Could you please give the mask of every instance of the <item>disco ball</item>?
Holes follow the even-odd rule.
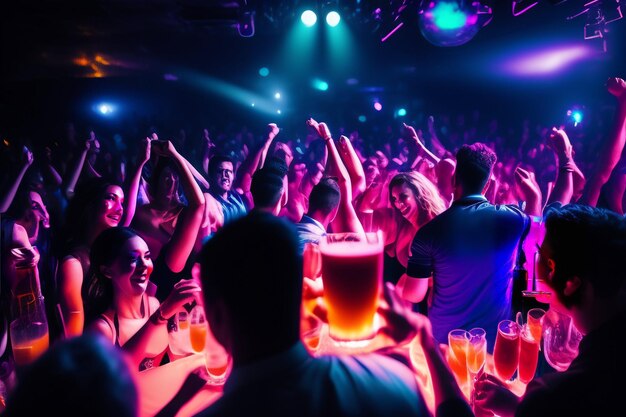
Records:
[[[430,1],[426,0],[421,3],[419,10],[418,26],[423,37],[435,46],[448,47],[458,46],[469,42],[478,32],[484,26],[491,20],[491,9],[477,1],[450,0]]]

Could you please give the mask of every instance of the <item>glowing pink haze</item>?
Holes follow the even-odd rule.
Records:
[[[568,46],[555,48],[531,53],[511,59],[504,63],[503,68],[506,72],[513,75],[532,76],[537,76],[553,74],[566,69],[573,64],[583,59],[592,56],[593,52],[591,48],[584,46],[577,45],[575,46]]]

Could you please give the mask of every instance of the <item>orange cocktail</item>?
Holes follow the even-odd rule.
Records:
[[[469,335],[467,331],[460,329],[450,330],[448,337],[448,342],[449,348],[447,358],[448,363],[456,379],[459,386],[463,389],[468,384],[468,377],[467,356],[469,345]]]
[[[47,324],[35,322],[25,324],[22,320],[22,325],[18,327],[19,319],[11,324],[11,336],[12,350],[15,363],[19,366],[30,364],[48,349],[49,345],[49,336]]]
[[[383,254],[383,243],[381,233],[368,233],[364,234],[350,233],[329,234],[320,240],[320,251],[322,255],[322,279],[324,287],[324,301],[328,311],[328,318],[330,335],[334,340],[344,342],[369,340],[374,337],[376,331],[374,321],[382,284]]]

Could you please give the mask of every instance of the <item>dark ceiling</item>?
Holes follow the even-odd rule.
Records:
[[[313,62],[310,72],[337,78],[330,81],[339,86],[320,102],[323,109],[341,101],[344,107],[353,106],[345,81],[352,78],[360,80],[355,91],[368,95],[378,91],[394,92],[404,100],[412,96],[414,105],[423,107],[419,100],[438,100],[445,104],[457,102],[462,98],[475,102],[486,100],[488,90],[498,103],[519,96],[520,106],[528,108],[528,94],[532,99],[557,98],[585,88],[593,88],[595,93],[604,94],[600,81],[609,76],[626,76],[626,18],[612,23],[606,35],[607,51],[602,53],[602,39],[583,40],[586,16],[567,19],[583,10],[584,0],[540,0],[537,6],[518,16],[513,16],[511,0],[483,1],[493,7],[493,19],[466,45],[448,48],[433,46],[421,36],[417,23],[418,0],[262,1],[258,0],[110,0],[65,1],[22,0],[3,4],[0,14],[1,46],[0,77],[2,85],[0,112],[4,117],[7,109],[28,121],[23,109],[29,110],[38,100],[41,114],[57,103],[51,99],[86,100],[77,93],[70,96],[64,89],[70,82],[95,94],[111,90],[109,82],[116,80],[125,83],[120,91],[140,95],[139,84],[155,78],[160,84],[143,89],[154,92],[153,101],[173,91],[170,83],[163,87],[164,79],[182,79],[181,72],[189,71],[261,93],[259,68],[265,65],[273,70],[265,82],[281,81],[300,100],[309,103],[316,98],[300,86],[303,76],[280,50],[291,28],[299,24],[299,16],[305,4],[316,3],[318,8],[329,9],[332,2],[337,5],[353,39],[352,56],[343,56],[345,73],[334,75],[330,64],[338,63],[320,57],[326,52],[320,48],[309,52]],[[584,45],[599,51],[594,58],[579,62],[566,72],[540,79],[509,78],[499,75],[498,62],[514,52],[521,54],[559,43]],[[255,36],[241,37],[236,22],[247,12],[255,14]],[[383,43],[380,39],[400,22],[405,25]],[[305,106],[294,110],[300,113],[315,111]],[[373,10],[380,8],[380,21],[373,18]],[[180,100],[181,93],[176,92],[168,100]],[[207,103],[202,96],[198,102]]]
[[[306,1],[216,0],[110,0],[64,1],[23,0],[4,5],[1,13],[2,25],[2,74],[4,80],[38,78],[142,75],[146,72],[166,72],[170,65],[192,66],[200,70],[226,68],[232,75],[234,62],[245,63],[248,55],[256,56],[266,54],[296,21],[305,4],[317,3],[322,8],[336,2],[346,23],[361,43],[373,54],[388,54],[398,66],[415,65],[417,56],[426,55],[430,58],[455,61],[489,45],[520,40],[526,36],[536,38],[545,34],[561,33],[573,41],[582,42],[585,16],[567,21],[567,17],[583,10],[584,1],[576,0],[561,2],[544,0],[523,15],[512,17],[510,0],[491,1],[494,19],[466,46],[454,48],[438,48],[431,45],[420,36],[415,23],[419,1]],[[255,36],[243,39],[238,33],[236,21],[246,10],[255,14]],[[382,45],[380,39],[400,20],[406,25]],[[624,36],[624,21],[613,23],[615,30],[620,29],[619,35]],[[377,7],[381,9],[380,20],[376,21],[372,14]]]

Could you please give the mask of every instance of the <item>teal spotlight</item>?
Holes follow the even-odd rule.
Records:
[[[263,67],[259,69],[259,75],[263,77],[267,77],[268,76],[270,72],[268,68],[267,67]]]
[[[326,21],[329,26],[333,27],[337,26],[340,22],[341,19],[339,14],[335,11],[330,11],[326,16]]]
[[[312,82],[312,87],[317,90],[322,91],[327,91],[329,87],[328,83],[325,81],[318,79],[314,79]]]
[[[317,21],[317,16],[314,12],[310,10],[305,10],[301,15],[301,20],[304,25],[308,27],[312,27]]]
[[[406,116],[407,112],[406,109],[402,108],[400,108],[399,110],[398,108],[397,115],[400,117]]]
[[[362,115],[358,116],[358,121],[362,123],[366,122],[367,120],[366,116]]]

